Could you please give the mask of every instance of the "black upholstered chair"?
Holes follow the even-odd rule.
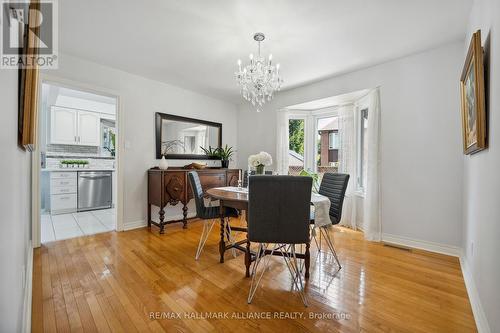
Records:
[[[248,241],[259,243],[254,265],[252,269],[252,281],[247,303],[251,302],[261,279],[269,263],[270,256],[265,257],[266,254],[280,254],[285,261],[291,275],[293,283],[299,292],[303,302],[307,307],[307,302],[304,291],[304,286],[295,251],[295,244],[309,244],[309,229],[310,203],[312,184],[312,178],[308,177],[286,176],[268,176],[264,177],[249,177],[248,229]],[[258,277],[257,271],[262,260],[266,261]],[[270,250],[270,244],[273,244]]]
[[[330,204],[329,215],[333,226],[341,222],[343,204],[347,187],[349,180],[349,174],[335,173],[324,173],[318,193],[329,198]],[[330,237],[328,226],[320,228],[320,235],[319,245],[317,242],[318,250],[321,252],[322,235],[324,235],[328,247],[332,253],[338,265],[340,271],[341,265],[335,250],[332,238]],[[314,215],[311,213],[311,224],[314,225]],[[313,237],[316,242],[314,230],[313,232]]]
[[[249,175],[248,174],[248,170],[245,170],[244,172],[243,183],[243,187],[245,187],[245,189],[248,185],[248,179]],[[272,175],[272,171],[265,171],[265,175]],[[253,170],[251,172],[250,170],[250,175],[255,175],[257,171]]]
[[[193,171],[188,173],[189,181],[193,192],[193,196],[195,201],[197,218],[203,219],[203,230],[195,257],[197,261],[203,249],[205,243],[215,223],[220,217],[220,206],[206,206],[205,203],[202,186],[197,172]],[[238,212],[236,209],[225,207],[224,216],[228,219],[231,217],[238,217]],[[228,241],[233,242],[229,223],[226,223],[225,233]]]

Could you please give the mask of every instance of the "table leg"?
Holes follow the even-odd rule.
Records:
[[[248,239],[248,232],[247,234],[247,238],[245,256],[245,262],[246,270],[245,275],[246,277],[250,277],[251,256],[250,247],[250,242]],[[245,218],[247,225],[247,229],[248,227],[248,222],[246,218],[247,218],[247,211],[245,211]]]
[[[224,263],[225,241],[225,236],[224,238],[225,230],[225,225],[224,208],[222,200],[220,202],[220,238],[219,247],[220,259],[220,263]]]
[[[245,275],[246,277],[250,277],[250,273],[251,257],[250,247],[250,243],[247,239],[246,245],[245,258],[245,262],[246,270]]]
[[[305,274],[305,278],[308,279],[309,277],[310,259],[310,242],[306,243],[305,259],[305,267],[306,269]]]

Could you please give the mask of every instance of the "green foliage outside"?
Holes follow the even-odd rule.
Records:
[[[289,149],[294,151],[302,155],[304,154],[304,120],[296,119],[290,119],[289,122]]]
[[[315,173],[307,170],[302,170],[299,174],[299,176],[307,176],[312,178],[313,180],[313,192],[318,193],[319,189],[320,178],[318,173]]]

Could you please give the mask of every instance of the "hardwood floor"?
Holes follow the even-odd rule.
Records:
[[[32,332],[61,332],[133,332],[137,331],[172,332],[203,332],[207,331],[228,332],[315,332],[475,332],[476,328],[457,258],[420,251],[406,251],[363,240],[361,233],[342,228],[335,228],[335,243],[343,268],[337,276],[332,277],[333,261],[329,256],[317,256],[317,247],[312,245],[311,276],[306,286],[309,308],[304,307],[297,292],[291,292],[291,279],[282,258],[274,257],[251,304],[246,302],[251,279],[245,277],[244,255],[240,251],[235,259],[228,250],[225,264],[218,263],[218,227],[214,227],[199,261],[193,260],[203,224],[199,221],[190,223],[185,231],[180,225],[168,225],[165,235],[159,235],[156,228],[150,233],[146,228],[120,233],[112,232],[50,243],[35,250],[33,287]],[[210,318],[217,315],[225,318]]]

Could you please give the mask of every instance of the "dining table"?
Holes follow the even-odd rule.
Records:
[[[245,211],[245,220],[248,215],[248,201],[249,199],[248,188],[227,186],[228,187],[218,187],[209,189],[205,192],[211,199],[220,201],[220,238],[219,245],[220,263],[224,263],[224,254],[226,251],[235,248],[245,253],[246,278],[250,276],[250,267],[252,262],[255,261],[256,253],[252,251],[247,237],[239,241],[227,244],[225,240],[225,230],[226,228],[224,212],[226,207],[234,208],[240,211]],[[332,224],[329,217],[330,201],[326,196],[312,192],[311,195],[311,204],[315,214],[314,223],[314,227],[321,227]],[[310,254],[309,247],[311,243],[307,243],[305,249],[305,253],[297,253],[296,257],[304,260],[305,278],[309,278]],[[240,226],[232,226],[230,230],[247,232],[247,228]],[[283,255],[280,251],[274,253],[270,250],[266,250],[265,254]]]

